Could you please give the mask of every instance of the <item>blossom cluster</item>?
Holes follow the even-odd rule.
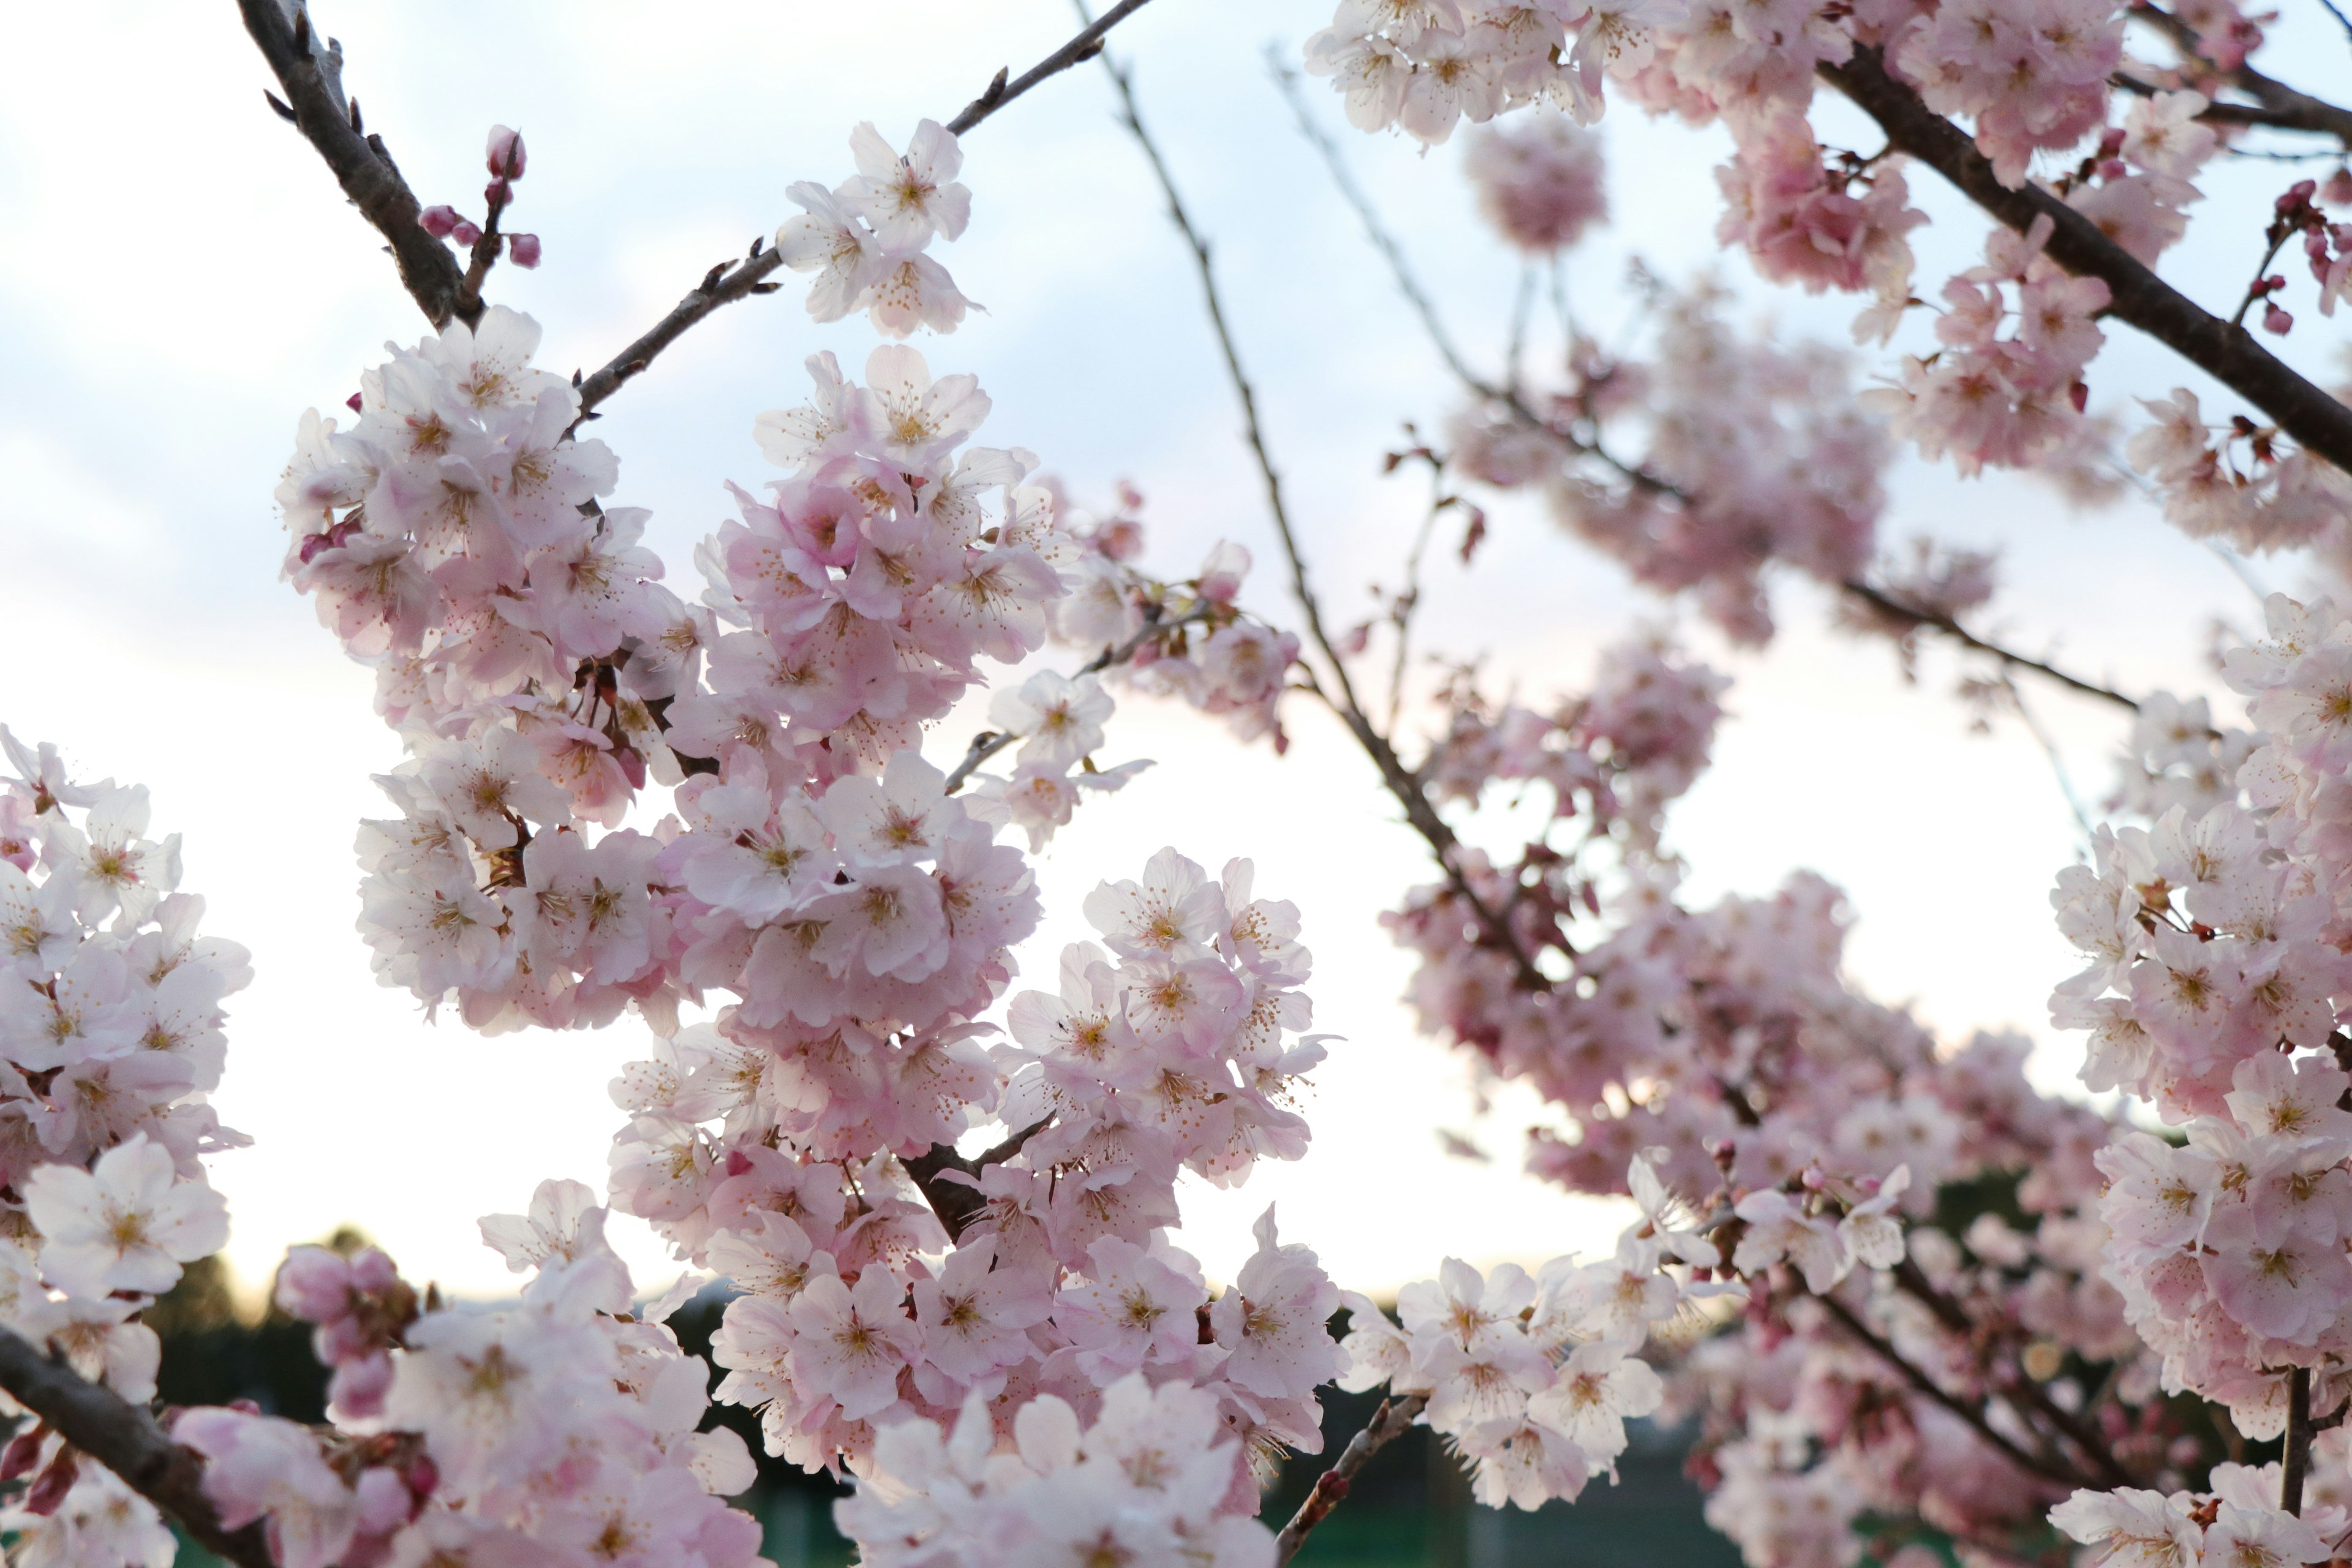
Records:
[[[139,1313],[226,1238],[226,1205],[205,1178],[204,1157],[244,1143],[206,1102],[226,1064],[222,1002],[252,978],[245,949],[200,933],[204,900],[179,890],[179,837],[150,838],[150,799],[143,786],[72,781],[54,746],[27,746],[0,727],[0,749],[14,774],[0,779],[0,1325],[133,1403],[154,1397],[161,1344]],[[29,1482],[0,1521],[0,1528],[23,1532],[30,1558],[100,1565],[168,1563],[172,1539],[151,1507],[37,1422],[11,1443],[0,1470]]]
[[[871,123],[857,125],[849,141],[858,173],[832,190],[814,182],[796,182],[786,193],[804,213],[785,222],[775,234],[776,252],[796,271],[815,272],[805,306],[813,319],[823,323],[864,310],[877,331],[901,340],[921,328],[950,333],[971,307],[945,268],[926,252],[934,237],[954,241],[970,222],[971,192],[956,180],[963,156],[955,136],[933,120],[921,120],[904,155],[894,152]]]
[[[1369,1299],[1349,1292],[1349,1331],[1343,1343],[1349,1364],[1339,1386],[1358,1392],[1386,1384],[1393,1395],[1423,1398],[1422,1420],[1471,1464],[1473,1493],[1484,1505],[1533,1510],[1552,1499],[1574,1500],[1594,1475],[1610,1474],[1628,1444],[1624,1422],[1656,1412],[1664,1388],[1655,1370],[1635,1354],[1654,1330],[1684,1311],[1686,1293],[1707,1294],[1662,1266],[1670,1261],[1717,1262],[1713,1247],[1695,1237],[1677,1237],[1681,1254],[1667,1254],[1647,1218],[1624,1235],[1614,1258],[1580,1265],[1571,1257],[1553,1260],[1533,1276],[1508,1263],[1486,1275],[1458,1259],[1446,1259],[1438,1278],[1402,1288],[1394,1324]],[[1635,1184],[1649,1181],[1648,1167],[1636,1159]]]
[[[1738,333],[1724,321],[1728,297],[1710,285],[1681,293],[1661,290],[1654,354],[1643,362],[1611,355],[1581,338],[1571,347],[1569,384],[1537,402],[1546,424],[1533,425],[1516,408],[1483,401],[1452,421],[1450,465],[1466,477],[1500,489],[1538,488],[1563,524],[1662,594],[1691,594],[1707,616],[1741,642],[1764,642],[1773,629],[1764,575],[1778,562],[1832,586],[1859,574],[1872,559],[1891,449],[1883,426],[1855,405],[1846,357],[1815,345],[1786,347]],[[1647,449],[1612,454],[1616,465],[1597,471],[1590,462],[1598,432],[1639,412]]]
[[[322,1431],[240,1408],[204,1407],[179,1413],[171,1435],[205,1458],[204,1487],[226,1529],[260,1521],[279,1568],[369,1568],[378,1563],[577,1561],[747,1568],[759,1562],[759,1523],[720,1500],[749,1487],[754,1468],[742,1439],[723,1427],[697,1431],[709,1404],[706,1363],[683,1352],[662,1320],[685,1299],[680,1290],[634,1314],[629,1273],[603,1240],[604,1212],[577,1184],[542,1184],[530,1215],[484,1219],[484,1236],[536,1273],[510,1309],[417,1310],[417,1294],[373,1248],[347,1260],[319,1248],[297,1249],[279,1277],[278,1305],[316,1324],[319,1350],[336,1371],[336,1425]]]
[[[1337,1365],[1323,1323],[1337,1303],[1310,1250],[1277,1241],[1269,1211],[1257,1253],[1213,1305],[1198,1264],[1169,1241],[1180,1171],[1235,1185],[1260,1157],[1297,1158],[1307,1127],[1286,1102],[1323,1047],[1285,1037],[1308,1022],[1295,910],[1252,898],[1246,862],[1228,867],[1223,885],[1169,851],[1137,882],[1105,885],[1087,903],[1108,947],[1080,943],[1064,953],[1059,994],[1030,991],[1012,998],[1008,1040],[982,1050],[971,1025],[892,1038],[873,1020],[758,1029],[731,1009],[617,1079],[614,1095],[634,1118],[614,1151],[615,1195],[689,1256],[724,1272],[741,1289],[714,1342],[724,1400],[759,1409],[771,1449],[808,1467],[866,1462],[882,1428],[916,1417],[951,1425],[975,1391],[1012,1411],[1032,1393],[1050,1392],[1091,1419],[1101,1388],[1139,1370],[1206,1388],[1255,1457],[1320,1442],[1313,1390]],[[927,1194],[901,1156],[946,1144],[988,1116],[1018,1133],[975,1162],[942,1170]]]

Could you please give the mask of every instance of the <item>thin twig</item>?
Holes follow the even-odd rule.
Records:
[[[1860,579],[1846,579],[1840,585],[1847,593],[1890,617],[1937,631],[1968,647],[1988,655],[2013,668],[2031,670],[2079,693],[2096,698],[2137,712],[2140,702],[2112,688],[2073,675],[2045,661],[2023,655],[1976,636],[1947,616],[1897,600],[1884,591]]]
[[[1118,90],[1121,122],[1142,150],[1160,186],[1171,217],[1193,256],[1210,321],[1244,417],[1244,434],[1260,474],[1275,527],[1312,643],[1328,666],[1331,686],[1327,691],[1318,678],[1315,686],[1374,763],[1385,785],[1430,848],[1453,889],[1473,910],[1488,938],[1511,955],[1521,984],[1538,990],[1549,984],[1507,921],[1476,891],[1459,865],[1458,838],[1435,809],[1418,778],[1404,765],[1389,739],[1373,725],[1359,699],[1347,667],[1327,628],[1259,416],[1255,388],[1244,368],[1217,286],[1209,246],[1192,221],[1159,148],[1140,121],[1129,74],[1106,51],[1101,61]],[[1074,0],[1081,16],[1086,14],[1084,0]]]
[[[2089,853],[2096,844],[2096,834],[2066,768],[2057,744],[2032,711],[2012,676],[2004,668],[1998,678],[2013,710],[2044,753],[2062,795],[2083,836],[2084,853]]]
[[[1425,1405],[1426,1395],[1415,1394],[1383,1401],[1368,1423],[1350,1441],[1339,1458],[1317,1481],[1307,1500],[1276,1537],[1276,1568],[1284,1568],[1296,1556],[1308,1533],[1348,1495],[1355,1479],[1374,1454],[1411,1427]]]
[[[1814,1298],[1857,1340],[1906,1378],[1914,1387],[1966,1422],[1977,1435],[2025,1471],[2070,1489],[2096,1484],[2095,1479],[2079,1473],[2058,1459],[2032,1455],[1991,1426],[1982,1409],[1944,1390],[1926,1372],[1904,1357],[1894,1345],[1865,1324],[1835,1296],[1824,1295]]]
[[[1272,70],[1306,136],[1320,153],[1333,181],[1391,268],[1400,291],[1412,302],[1441,358],[1472,393],[1501,405],[1527,426],[1548,432],[1575,450],[1595,458],[1643,489],[1688,503],[1690,499],[1669,482],[1612,456],[1596,439],[1580,438],[1537,415],[1515,387],[1496,387],[1468,370],[1466,359],[1451,341],[1434,310],[1370,199],[1349,172],[1335,142],[1314,118],[1286,66],[1276,59]],[[2075,690],[2137,710],[2138,702],[2118,691],[2070,674],[2041,659],[2019,654],[1971,634],[1949,618],[1901,604],[1863,582],[1848,580],[1841,587],[1885,614],[1939,633],[2013,667],[2035,672]],[[1555,260],[1556,303],[1566,330],[1573,333],[1560,274]]]
[[[203,1461],[194,1451],[173,1443],[146,1412],[103,1386],[86,1381],[60,1361],[49,1359],[16,1333],[0,1328],[0,1385],[73,1447],[106,1467],[133,1490],[155,1505],[207,1550],[244,1568],[274,1568],[261,1525],[255,1523],[226,1531],[202,1487]]]
[[[1845,63],[1819,65],[1817,72],[1877,121],[1893,143],[1937,172],[1997,220],[2023,234],[2045,218],[2052,226],[2044,254],[2068,272],[2105,281],[2110,295],[2109,313],[2168,345],[2247,399],[2302,447],[2347,472],[2352,472],[2352,410],[2269,353],[2248,332],[2207,311],[2177,290],[2107,237],[2091,220],[2047,190],[2030,183],[2014,189],[2000,182],[1990,162],[1965,132],[1926,105],[1913,89],[1890,75],[1877,47],[1858,47]]]
[[[1128,661],[1143,645],[1177,629],[1204,620],[1208,612],[1205,604],[1189,610],[1173,620],[1150,622],[1120,645],[1107,645],[1103,651],[1076,672],[1077,676],[1095,674]],[[943,794],[956,794],[978,766],[1024,737],[1017,731],[996,732],[983,731],[973,739],[965,756],[945,778]]]
[[[717,310],[757,292],[783,262],[773,247],[755,247],[753,254],[714,268],[664,317],[580,384],[583,414],[591,412],[646,367],[665,349]],[[981,96],[946,124],[950,131],[961,136],[1043,81],[1098,53],[1103,37],[1113,27],[1147,4],[1149,0],[1123,0],[1016,80],[1007,84],[1002,71]],[[247,5],[268,5],[272,0],[243,0]]]

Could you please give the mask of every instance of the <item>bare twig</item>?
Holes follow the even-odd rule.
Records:
[[[2270,353],[2249,333],[2204,310],[2106,237],[2091,220],[2041,186],[2007,187],[1967,134],[1925,105],[1915,91],[1890,76],[1876,47],[1861,47],[1844,64],[1822,64],[1817,71],[1878,122],[1895,145],[1933,168],[1996,219],[2021,233],[2044,217],[2053,225],[2044,253],[2070,273],[2104,280],[2111,296],[2109,313],[2162,342],[2246,398],[2304,447],[2352,473],[2352,410]]]
[[[282,89],[292,121],[319,153],[351,201],[387,241],[406,290],[436,330],[455,317],[472,324],[481,312],[478,300],[469,308],[463,294],[464,275],[454,254],[419,225],[420,204],[392,160],[381,136],[365,135],[340,85],[341,48],[331,42],[323,51],[318,49],[307,9],[298,5],[291,23],[278,0],[237,0],[244,23]]]
[[[1383,1401],[1368,1423],[1352,1439],[1331,1468],[1319,1476],[1307,1500],[1282,1530],[1276,1539],[1276,1568],[1284,1568],[1296,1556],[1308,1533],[1348,1495],[1354,1479],[1373,1455],[1412,1426],[1427,1401],[1424,1395],[1415,1394]]]
[[[1425,840],[1454,891],[1472,909],[1489,941],[1511,954],[1521,984],[1538,989],[1549,984],[1505,917],[1476,891],[1459,865],[1458,838],[1434,808],[1420,781],[1368,717],[1325,622],[1258,413],[1255,388],[1243,366],[1217,285],[1210,248],[1187,212],[1159,148],[1139,120],[1129,75],[1107,53],[1101,58],[1119,96],[1121,122],[1143,152],[1161,188],[1170,216],[1192,254],[1212,326],[1244,417],[1244,435],[1260,473],[1276,531],[1289,568],[1294,595],[1300,603],[1310,641],[1328,666],[1329,688],[1317,679],[1315,688],[1358,741],[1416,832]],[[1073,0],[1085,16],[1084,0]]]
[[[226,1531],[202,1487],[203,1461],[194,1452],[173,1443],[147,1413],[107,1389],[80,1377],[61,1362],[44,1357],[34,1345],[14,1332],[0,1328],[0,1385],[77,1449],[95,1459],[182,1526],[191,1537],[212,1552],[244,1568],[274,1568],[260,1524]]]
[[[740,260],[716,267],[664,317],[580,384],[583,413],[591,412],[649,364],[667,347],[720,308],[758,292],[783,262],[775,249],[755,245],[752,252]],[[948,130],[961,136],[1034,87],[1098,52],[1105,34],[1149,1],[1122,0],[1099,20],[1093,22],[1027,73],[1008,84],[1002,70],[980,97],[947,123]],[[268,4],[270,0],[243,0],[247,5]]]
[[[2081,694],[2095,698],[2137,712],[2139,701],[2112,688],[2071,674],[2046,661],[2021,654],[1976,636],[1947,616],[1906,603],[1861,579],[1847,579],[1841,584],[1843,590],[1886,616],[1935,631],[1971,649],[1986,654],[2012,668],[2032,671]]]

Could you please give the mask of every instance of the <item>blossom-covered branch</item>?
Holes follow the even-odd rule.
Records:
[[[2006,183],[1971,139],[1888,73],[1879,49],[1858,46],[1843,62],[1822,61],[1816,69],[1880,125],[1894,145],[1936,170],[1990,215],[2021,235],[2047,234],[2042,247],[2050,258],[2075,277],[2098,279],[2108,289],[2107,312],[2161,342],[2250,401],[2302,446],[2352,474],[2352,410],[2264,349],[2251,334],[2197,305],[2106,235],[2086,215],[2032,183]]]
[[[104,1386],[83,1378],[61,1360],[48,1359],[16,1332],[0,1326],[0,1387],[75,1449],[103,1465],[126,1485],[169,1515],[200,1545],[242,1568],[278,1568],[257,1522],[226,1530],[202,1486],[203,1462],[195,1452],[171,1440],[146,1412]]]

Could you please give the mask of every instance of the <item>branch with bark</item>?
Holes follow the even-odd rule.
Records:
[[[178,1524],[204,1548],[242,1568],[275,1568],[261,1526],[255,1522],[233,1531],[225,1529],[202,1487],[203,1459],[193,1451],[172,1442],[149,1414],[104,1387],[82,1378],[60,1360],[44,1356],[33,1344],[11,1331],[0,1328],[0,1386],[79,1451],[100,1463]]]
[[[310,141],[351,199],[390,244],[404,285],[436,331],[454,318],[474,324],[483,309],[455,254],[420,226],[421,205],[394,164],[380,136],[363,136],[356,105],[347,100],[340,82],[341,47],[331,43],[320,49],[305,5],[296,0],[290,16],[280,0],[238,0],[246,26],[287,95],[280,110]],[[783,261],[761,238],[741,260],[715,266],[673,309],[593,374],[576,380],[585,416],[686,332],[725,305],[779,287],[768,281]],[[1122,0],[1016,79],[1002,69],[981,94],[946,123],[950,132],[961,137],[1038,85],[1097,54],[1107,33],[1150,1]]]
[[[1286,1568],[1303,1545],[1307,1535],[1349,1493],[1354,1479],[1375,1453],[1409,1429],[1426,1404],[1426,1396],[1417,1394],[1384,1400],[1364,1427],[1350,1441],[1337,1461],[1318,1478],[1308,1497],[1276,1537],[1275,1568]]]
[[[347,98],[341,84],[341,49],[331,39],[321,45],[301,0],[289,8],[279,0],[238,0],[243,21],[286,96],[271,104],[303,133],[327,164],[349,199],[383,237],[392,251],[404,288],[436,331],[455,317],[471,325],[480,315],[479,299],[466,303],[465,273],[454,253],[420,226],[421,205],[394,163],[381,136],[365,134],[357,104]]]
[[[2332,136],[2352,150],[2352,110],[2304,92],[2244,64],[2225,70],[2202,56],[2196,30],[2175,15],[2152,5],[2134,5],[2126,14],[2162,31],[2181,53],[2185,74],[2206,76],[2249,95],[2261,106],[2262,117],[2238,121]],[[2216,104],[2215,109],[2234,109],[2239,106]]]
[[[1934,169],[1996,220],[2022,234],[2045,218],[2052,226],[2044,254],[2070,274],[2103,280],[2111,293],[2108,313],[2164,343],[2246,399],[2304,448],[2352,473],[2352,410],[2269,353],[2246,330],[2200,308],[2108,237],[2087,217],[2040,185],[2005,186],[1969,135],[1926,105],[1913,89],[1892,77],[1876,47],[1858,47],[1844,64],[1822,64],[1817,71],[1877,122],[1894,146]]]
[[[1469,393],[1507,412],[1522,427],[1540,431],[1580,454],[1593,458],[1640,489],[1688,505],[1691,500],[1678,486],[1611,453],[1596,436],[1568,429],[1535,411],[1513,383],[1496,384],[1477,373],[1445,328],[1428,293],[1413,273],[1398,241],[1348,167],[1339,147],[1311,112],[1298,89],[1297,74],[1278,58],[1269,60],[1273,76],[1290,106],[1303,135],[1317,151],[1335,185],[1389,267],[1393,280],[1419,319],[1431,343],[1445,364]],[[1861,605],[1916,629],[1928,629],[2017,668],[2032,671],[2070,689],[2137,710],[2138,702],[2118,691],[2067,672],[2044,660],[2020,654],[1967,630],[1951,618],[1905,603],[1857,578],[1838,585]]]

